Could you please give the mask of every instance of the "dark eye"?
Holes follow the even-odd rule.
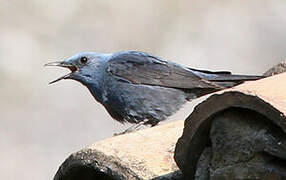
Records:
[[[87,57],[81,57],[80,59],[80,63],[85,64],[89,61],[88,60]]]

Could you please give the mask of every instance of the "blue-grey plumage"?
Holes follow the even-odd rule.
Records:
[[[133,51],[127,51],[111,54],[107,54],[88,52],[80,53],[65,60],[60,62],[56,62],[45,64],[48,66],[59,66],[69,68],[72,72],[50,83],[56,82],[62,79],[73,79],[80,82],[87,87],[96,100],[102,104],[114,119],[122,123],[127,122],[136,124],[141,123],[155,125],[180,109],[183,104],[190,100],[206,94],[236,85],[248,80],[254,80],[262,78],[261,76],[232,75],[230,72],[224,71],[214,72],[189,68],[175,63],[163,60],[159,58],[143,52]]]

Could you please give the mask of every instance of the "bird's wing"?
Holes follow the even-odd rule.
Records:
[[[159,86],[169,87],[185,89],[203,88],[216,89],[222,89],[222,87],[203,78],[197,75],[192,70],[171,62],[164,61],[157,57],[155,57],[146,53],[134,51],[128,51],[114,54],[108,62],[107,71],[113,75],[130,82],[136,84],[156,85]],[[229,73],[227,72],[220,72],[223,73]]]

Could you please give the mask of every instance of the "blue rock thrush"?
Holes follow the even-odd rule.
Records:
[[[125,51],[112,54],[106,54],[90,52],[84,52],[80,53],[60,62],[54,62],[46,64],[46,66],[58,66],[70,69],[70,73],[55,80],[49,83],[53,83],[63,79],[72,79],[78,81],[88,88],[95,99],[104,106],[111,116],[116,120],[122,123],[128,122],[135,124],[141,124],[154,126],[174,113],[181,108],[183,104],[190,100],[219,90],[237,85],[245,81],[263,78],[261,76],[233,75],[227,71],[212,72],[205,70],[199,70],[182,66],[182,65],[167,61],[144,52],[132,51]]]

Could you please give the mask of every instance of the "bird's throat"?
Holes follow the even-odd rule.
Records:
[[[88,84],[84,84],[88,89],[92,95],[95,99],[97,101],[101,103],[103,103],[103,96],[102,92],[103,92],[102,88],[100,88],[99,84],[94,83],[90,83]]]

